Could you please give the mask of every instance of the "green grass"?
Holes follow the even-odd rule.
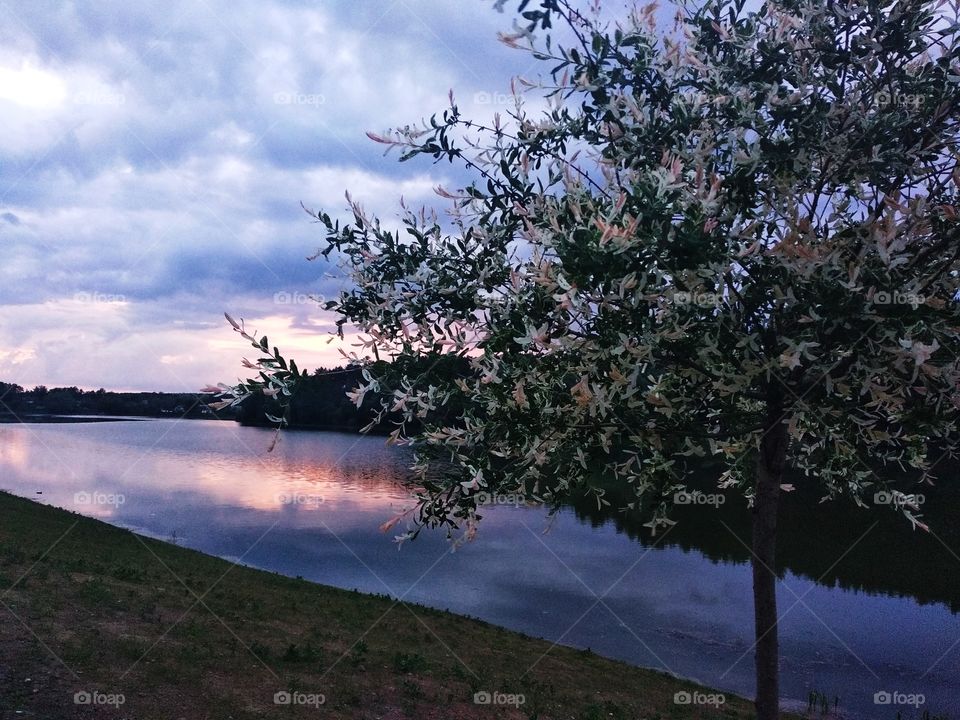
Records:
[[[730,695],[720,708],[676,705],[672,696],[680,690],[712,692],[675,678],[511,632],[479,621],[382,597],[341,590],[238,566],[204,554],[143,537],[87,518],[0,492],[0,718],[135,718],[139,720],[189,718],[481,718],[600,719],[751,718],[750,702]],[[525,696],[520,707],[476,705],[472,697],[480,690]],[[75,692],[125,696],[121,708],[74,704]],[[275,705],[277,692],[302,693],[301,699],[325,697],[323,707]]]

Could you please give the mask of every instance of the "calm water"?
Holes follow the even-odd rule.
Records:
[[[265,452],[272,432],[225,423],[161,420],[141,422],[0,425],[0,489],[87,514],[140,532],[254,566],[341,587],[382,593],[472,616],[553,641],[673,673],[748,696],[752,694],[752,629],[751,574],[740,538],[748,537],[739,508],[699,509],[656,547],[633,526],[586,510],[565,509],[549,524],[540,508],[491,507],[476,542],[451,553],[442,533],[426,533],[400,550],[376,527],[408,503],[401,485],[408,459],[403,451],[385,446],[382,439],[327,433],[286,432],[274,453]],[[924,709],[960,717],[960,617],[949,610],[960,603],[960,561],[946,543],[930,542],[920,554],[892,530],[876,529],[870,516],[842,523],[794,514],[785,534],[785,567],[780,592],[783,695],[804,707],[811,688],[839,698],[851,717],[878,719],[919,716]],[[926,695],[921,708],[874,705],[876,691]],[[856,541],[863,526],[868,534],[845,556],[842,537],[827,543],[832,527]],[[916,568],[936,561],[936,583]]]

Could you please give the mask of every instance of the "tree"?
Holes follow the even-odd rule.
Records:
[[[327,235],[322,254],[338,257],[353,283],[329,308],[368,337],[364,348],[396,361],[366,368],[353,400],[403,415],[391,438],[414,447],[420,476],[407,539],[426,526],[456,529],[472,539],[481,516],[478,493],[518,493],[552,506],[583,490],[605,503],[600,477],[629,492],[631,509],[647,509],[654,533],[670,526],[669,509],[705,456],[724,462],[719,488],[738,489],[752,506],[752,555],[756,632],[756,713],[761,720],[778,718],[778,658],[775,559],[778,503],[787,467],[825,496],[866,506],[880,489],[915,527],[923,528],[903,469],[930,483],[939,458],[957,454],[960,338],[957,132],[959,75],[957,3],[788,0],[747,12],[744,0],[715,0],[681,9],[671,30],[658,32],[654,5],[635,9],[612,25],[564,0],[543,0],[535,10],[520,4],[523,22],[501,40],[546,64],[545,80],[521,82],[515,109],[486,123],[463,117],[456,103],[423,125],[370,136],[410,158],[422,155],[459,164],[475,179],[458,191],[438,190],[451,203],[450,220],[404,208],[402,233],[387,227],[350,200],[351,223],[317,213]],[[229,402],[261,390],[282,396],[294,390],[299,375],[235,322],[234,327],[268,355],[255,365],[263,374],[226,392]],[[434,375],[423,362],[452,355],[468,360],[469,373]],[[531,118],[522,101],[535,92],[550,103],[544,115]],[[441,414],[452,403],[462,409],[454,419]]]
[[[0,413],[5,412],[11,412],[18,409],[23,399],[24,387],[14,383],[0,382]]]

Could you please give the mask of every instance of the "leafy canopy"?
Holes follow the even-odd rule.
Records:
[[[630,489],[631,507],[651,510],[651,527],[667,524],[671,502],[707,458],[724,464],[720,484],[753,496],[753,459],[762,435],[783,422],[788,428],[787,462],[830,497],[846,496],[863,505],[880,483],[877,468],[912,469],[929,481],[939,459],[956,451],[960,334],[957,135],[959,70],[957,3],[790,0],[747,11],[742,0],[712,0],[699,7],[681,7],[671,29],[657,28],[655,4],[633,10],[613,23],[559,0],[545,0],[501,40],[542,62],[541,79],[516,81],[516,106],[483,122],[464,117],[456,103],[423,125],[370,135],[409,159],[423,155],[461,165],[475,180],[463,189],[437,191],[451,202],[448,217],[404,207],[399,231],[350,202],[351,223],[318,213],[327,237],[321,255],[338,257],[353,286],[326,306],[365,336],[363,350],[394,361],[368,368],[352,397],[403,417],[390,437],[415,449],[420,483],[412,527],[447,525],[475,533],[481,495],[511,493],[553,505],[585,489],[603,501],[603,485],[612,481]],[[232,389],[233,400],[260,389],[283,394],[296,384],[277,352],[261,377]],[[893,483],[897,504],[914,523],[917,510]],[[525,108],[531,94],[548,108],[536,115]]]

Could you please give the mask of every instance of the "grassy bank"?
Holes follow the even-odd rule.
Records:
[[[216,558],[137,535],[88,518],[0,493],[0,718],[87,718],[176,719],[291,717],[370,718],[583,718],[587,719],[751,718],[750,703],[730,695],[721,707],[676,705],[675,692],[713,692],[690,683],[521,635],[452,614],[240,567]],[[523,705],[476,705],[473,694],[485,691],[525,697]],[[287,692],[299,704],[275,705],[277,692]]]

